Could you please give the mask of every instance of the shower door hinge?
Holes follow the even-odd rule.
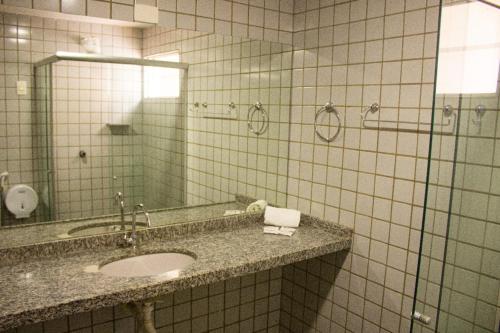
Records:
[[[413,319],[418,321],[422,323],[427,325],[430,324],[431,320],[431,317],[416,311],[412,314],[412,317]]]

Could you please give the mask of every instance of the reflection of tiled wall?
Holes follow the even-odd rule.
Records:
[[[188,145],[187,196],[188,204],[194,204],[232,200],[236,192],[254,197],[263,198],[284,206],[286,197],[286,181],[288,146],[288,124],[291,64],[291,51],[285,46],[275,43],[247,40],[236,37],[209,35],[179,30],[171,31],[160,28],[150,28],[144,32],[144,54],[148,55],[176,50],[180,50],[181,60],[190,64],[188,78]],[[270,116],[269,129],[262,135],[258,137],[247,130],[247,108],[256,101],[260,101]],[[232,100],[236,105],[237,120],[203,118],[204,113],[212,115],[221,114],[223,117],[228,105]],[[196,110],[193,106],[194,102],[208,103],[207,111],[201,106]]]
[[[281,268],[230,279],[226,281],[177,292],[166,296],[162,302],[155,303],[154,321],[158,332],[262,332],[279,332],[279,314],[281,286]],[[26,332],[35,333],[97,332],[102,333],[134,333],[135,325],[134,320],[129,311],[122,306],[112,308],[106,308],[95,311],[73,315],[8,331],[8,333],[22,333]]]
[[[291,43],[292,39],[293,13],[293,0],[269,0],[237,1],[215,0],[137,0],[137,4],[158,5],[159,9],[159,25],[163,27],[194,30],[209,33],[213,33],[245,37],[276,42]],[[24,7],[79,15],[113,19],[125,21],[134,21],[134,1],[114,0],[110,1],[94,0],[2,0],[1,3],[6,5]]]
[[[185,144],[185,92],[183,91],[180,98],[144,98],[143,103],[143,144],[144,168],[144,201],[148,209],[170,207],[177,207],[185,205],[185,153],[186,149]]]
[[[65,51],[84,51],[79,45],[80,36],[92,33],[100,38],[103,53],[116,55],[141,56],[141,30],[102,25],[46,19],[17,15],[2,14],[1,18],[2,22],[2,41],[0,45],[0,51],[2,55],[2,72],[0,76],[2,100],[0,114],[0,170],[7,170],[11,173],[10,184],[25,183],[33,186],[32,133],[32,128],[35,110],[32,109],[33,63],[53,54],[56,50]],[[72,108],[101,109],[103,105],[112,111],[113,106],[106,105],[105,97],[96,89],[88,89],[78,94],[78,98],[87,99],[83,105],[74,105],[75,95],[67,96]],[[66,124],[66,130],[72,133],[82,130],[95,131],[97,112],[86,112],[81,119],[74,112],[70,118],[60,120]],[[24,96],[18,96],[15,89],[17,80],[24,80],[28,82],[28,94]],[[96,74],[99,69],[84,65],[82,72]],[[69,167],[70,159],[70,152],[66,150],[66,156],[62,157]],[[87,84],[98,82],[87,77]],[[67,103],[61,101],[57,104],[64,108]],[[74,80],[80,73],[71,74]],[[89,182],[77,186],[88,186]],[[96,176],[91,178],[99,179],[103,176]],[[67,182],[69,187],[69,178]]]
[[[300,265],[284,272],[284,281],[293,285],[284,290],[290,299],[284,297],[281,317],[283,329],[294,332],[296,327],[314,331],[385,332],[407,332],[409,328],[419,247],[420,229],[423,207],[429,135],[362,129],[360,115],[375,101],[381,105],[380,115],[385,119],[419,121],[428,120],[432,104],[434,68],[437,34],[438,2],[389,0],[329,1],[299,1],[295,0],[293,78],[290,137],[290,153],[287,206],[355,228],[353,248],[342,260],[322,260],[315,263],[314,272]],[[341,113],[342,127],[340,136],[330,144],[321,141],[314,133],[313,125],[315,110],[331,100]],[[312,288],[313,298],[308,302],[308,294],[294,296],[286,291],[297,287]],[[336,278],[330,277],[334,269]]]
[[[448,137],[434,136],[430,176],[432,184],[430,188],[423,246],[419,285],[417,297],[419,310],[436,318],[443,267],[444,255],[447,261],[444,270],[443,290],[439,316],[438,332],[497,332],[500,315],[500,273],[499,269],[500,257],[499,239],[500,235],[500,193],[498,189],[500,182],[500,137],[499,96],[494,94],[465,96],[461,100],[459,136]],[[438,109],[443,105],[449,104],[457,108],[459,104],[458,98],[451,96],[440,96],[437,100]],[[484,105],[487,111],[482,118],[481,127],[473,123],[476,118],[475,108],[479,105]],[[453,185],[452,214],[448,222],[449,195]],[[452,162],[456,146],[455,175],[452,179]],[[449,239],[445,253],[445,239],[449,222]],[[428,332],[427,328],[419,326],[417,332]],[[433,321],[431,328],[436,327]]]

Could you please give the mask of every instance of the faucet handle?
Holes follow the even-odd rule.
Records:
[[[134,233],[126,234],[128,233],[126,233],[121,240],[118,245],[121,247],[127,247],[131,246],[135,248],[136,246],[137,239],[137,235]]]
[[[151,221],[150,216],[148,212],[144,210],[144,214],[146,219],[147,227],[150,228],[151,226]]]
[[[146,209],[145,209],[143,204],[141,203],[134,205],[133,215],[134,214],[139,210],[143,212],[146,219],[147,227],[151,227],[151,221],[150,216]]]
[[[119,191],[115,193],[114,198],[116,202],[123,200],[123,193]]]

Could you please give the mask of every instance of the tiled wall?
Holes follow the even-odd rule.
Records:
[[[155,303],[154,322],[158,333],[175,332],[175,333],[186,332],[279,332],[279,325],[281,282],[281,268],[230,279],[223,282],[181,291],[168,295],[159,302]],[[135,333],[135,323],[130,311],[123,306],[117,306],[79,314],[10,330],[4,333],[64,333],[68,332],[89,333]]]
[[[370,0],[344,1],[295,1],[294,22],[294,45],[289,174],[287,206],[355,228],[353,249],[341,260],[319,260],[312,271],[300,264],[284,271],[284,294],[281,319],[284,330],[294,332],[296,327],[305,331],[366,332],[408,332],[413,298],[424,195],[429,135],[423,134],[370,130],[362,127],[360,114],[376,101],[381,105],[380,115],[370,115],[378,119],[405,121],[428,120],[432,104],[435,53],[437,37],[438,1]],[[315,110],[331,100],[341,113],[342,127],[340,137],[328,144],[315,137],[313,125]],[[296,302],[292,291],[313,288],[314,302],[308,303],[300,293]],[[332,120],[332,130],[338,125]],[[336,278],[331,272],[335,269]]]
[[[54,82],[55,138],[60,154],[55,161],[66,178],[59,181],[57,186],[95,185],[94,182],[85,183],[97,172],[100,195],[96,196],[102,202],[113,202],[103,195],[111,175],[124,175],[131,171],[127,162],[129,152],[136,158],[136,142],[129,148],[131,136],[109,136],[109,129],[102,126],[108,122],[129,122],[129,116],[135,119],[136,114],[130,115],[126,110],[138,111],[136,81],[122,75],[129,72],[120,66],[62,62],[56,65]],[[239,67],[230,72],[212,74],[212,78],[199,74],[194,80],[205,80],[206,87],[199,87],[197,93],[204,97],[210,89],[207,82],[223,75],[227,78],[237,78],[248,90],[236,89],[235,102],[243,100],[248,104],[251,98],[260,99],[271,114],[270,132],[258,139],[249,136],[244,119],[228,122],[239,124],[230,132],[236,139],[235,152],[239,154],[235,164],[241,162],[250,175],[237,169],[243,176],[244,189],[254,189],[250,193],[256,195],[261,184],[263,190],[258,194],[283,203],[286,189],[277,187],[278,180],[286,187],[286,169],[291,51],[284,52],[281,45],[264,42],[252,43],[238,39],[219,39],[205,35],[195,43],[206,43],[205,55],[216,54],[223,52],[224,57],[214,59],[214,63],[203,61],[197,69],[210,66],[237,62],[241,51],[246,64],[244,76],[247,81],[238,77]],[[157,304],[156,321],[159,331],[214,331],[269,332],[278,331],[281,284],[281,270],[277,269],[175,294],[164,304]],[[60,36],[34,58],[30,56],[26,68],[31,69],[31,63],[58,50],[79,51],[78,43],[79,29],[83,32],[112,29],[112,36],[98,35],[112,44],[103,43],[103,51],[127,56],[129,42],[122,33],[136,33],[131,29],[112,28],[105,26],[90,26],[72,22],[43,20],[38,23],[37,19],[4,15],[9,20],[26,20],[22,24],[32,36],[34,27],[40,26],[41,36]],[[164,145],[171,138],[165,135],[165,128],[172,127],[178,132],[183,126],[169,122],[177,111],[178,104],[160,107],[158,101],[150,100],[145,102],[143,123],[133,120],[133,132],[145,131],[144,170],[145,179],[148,172],[163,171],[164,165],[159,166],[159,159],[172,157]],[[89,331],[122,332],[134,329],[130,315],[117,308],[81,314],[31,326],[19,328],[16,332],[85,332]],[[96,163],[89,171],[84,171],[76,154],[81,146],[80,139],[88,143],[89,160]],[[72,212],[83,212],[76,202],[86,201],[79,197],[67,205]],[[222,187],[226,199],[231,200],[236,188]],[[210,146],[197,140],[195,150],[204,152]],[[247,168],[247,145],[256,163]],[[114,157],[108,159],[103,150],[110,143]],[[262,151],[277,155],[257,160],[257,154]],[[219,134],[216,120],[209,120],[212,125],[211,134]],[[269,168],[275,178],[263,176],[258,182],[254,177],[264,175]],[[72,200],[72,192],[59,192],[60,197]],[[186,52],[193,58],[194,50],[190,49],[196,40],[192,39]],[[222,163],[220,152],[215,151],[216,163]],[[226,137],[210,138],[228,144]],[[177,133],[174,146],[183,142]],[[132,45],[136,46],[137,37],[131,37]],[[258,79],[250,84],[250,74]],[[221,94],[234,91],[226,87]],[[167,118],[163,111],[173,111]],[[38,44],[35,37],[28,42]],[[281,67],[289,69],[281,75]],[[31,126],[31,119],[27,119],[26,125]],[[12,109],[5,116],[12,117]],[[117,177],[125,185],[130,183]],[[244,108],[241,117],[247,116]],[[83,186],[77,195],[85,191]],[[212,201],[214,191],[210,188]],[[35,112],[28,108],[29,115]],[[226,55],[228,49],[234,52]],[[198,124],[199,130],[205,124]],[[29,166],[33,163],[30,155]],[[29,83],[29,73],[25,76]]]
[[[187,196],[187,204],[195,204],[233,200],[234,194],[239,193],[261,198],[280,205],[285,205],[288,146],[288,129],[291,74],[291,48],[281,44],[262,41],[251,41],[246,39],[178,30],[169,30],[162,28],[151,28],[144,31],[144,56],[178,50],[182,61],[190,63],[188,80]],[[260,101],[269,114],[269,129],[259,137],[247,129],[247,109],[256,101]],[[206,118],[205,115],[225,117],[229,102],[234,102],[236,106],[236,119],[226,119]],[[201,103],[198,109],[193,106],[195,102]],[[206,102],[208,106],[205,111],[201,104]]]
[[[429,120],[431,108],[437,35],[438,1],[434,0],[296,0],[294,4],[294,21],[290,132],[290,152],[287,206],[355,228],[354,243],[351,252],[328,256],[284,268],[281,304],[281,329],[288,331],[408,332],[415,281],[423,207],[429,135],[379,131],[363,129],[360,115],[373,101],[381,104],[380,118],[391,120]],[[146,32],[145,55],[176,49],[203,65],[211,61],[198,61],[204,49],[212,49],[206,54],[216,60],[217,51],[222,53],[220,59],[236,45],[236,54],[243,52],[246,41],[236,38],[218,42],[200,34],[185,34],[154,28]],[[433,150],[441,160],[434,171],[435,196],[430,200],[439,201],[428,214],[435,214],[431,227],[436,257],[442,259],[452,160],[453,138],[443,136],[435,141]],[[246,129],[244,123],[237,128],[240,132],[214,137],[213,133],[224,133],[225,127],[216,120],[193,117],[192,123],[209,130],[210,136],[189,139],[191,143],[205,143],[208,148],[219,142],[217,149],[202,152],[211,158],[222,154],[222,148],[249,144],[234,139]],[[341,113],[342,124],[341,135],[331,143],[325,143],[315,136],[313,123],[315,110],[328,101],[332,101]],[[215,17],[206,17],[207,30],[246,36],[245,23],[241,26],[231,22],[238,13],[239,3],[218,3],[231,7],[231,18],[224,23],[218,22],[215,2],[205,1]],[[468,147],[488,140],[487,148],[492,142],[491,160],[473,166],[491,170],[490,185],[497,177],[498,127],[495,136],[465,138]],[[186,19],[184,11],[192,12],[192,6],[171,2],[170,20],[203,30],[204,18],[193,16]],[[496,258],[499,249],[488,243],[485,232],[482,239],[455,246],[487,258]],[[496,300],[458,290],[458,297],[491,310]],[[488,197],[490,210],[496,207],[497,194],[469,188],[464,184],[460,191]],[[496,227],[497,220],[488,218],[487,223],[477,216],[464,216],[456,214],[457,219],[470,218],[482,224],[485,230]],[[260,29],[255,29],[248,23],[248,34],[255,30],[267,34],[264,21],[255,21],[250,7],[248,17]],[[480,285],[489,282],[476,274],[479,269],[466,269]],[[429,297],[437,295],[437,284],[426,290]],[[476,318],[466,318],[460,323],[470,327]],[[241,55],[224,64],[229,69]],[[202,8],[203,1],[197,1],[195,12]],[[437,304],[435,298],[428,298],[430,306]],[[462,264],[456,263],[454,271],[464,268]],[[194,73],[201,78],[210,75]],[[467,231],[460,229],[455,237]],[[223,157],[228,161],[234,154]],[[462,313],[448,310],[462,317]],[[218,103],[225,105],[225,98]]]
[[[236,36],[285,43],[291,43],[292,39],[293,19],[293,0],[237,0],[233,1],[219,0],[158,0],[159,14],[159,25],[163,27],[194,30],[204,32]],[[126,21],[134,21],[134,7],[135,1],[130,0],[1,0],[2,4],[71,14],[82,15]],[[139,4],[155,5],[157,0],[137,0]]]

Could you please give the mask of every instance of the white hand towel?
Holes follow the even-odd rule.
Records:
[[[268,203],[264,200],[257,200],[249,205],[246,210],[248,212],[258,212],[262,211],[266,208],[267,204]]]
[[[285,227],[269,226],[264,226],[263,228],[263,232],[269,234],[275,234],[279,235],[292,236],[296,229],[292,228]]]
[[[264,218],[264,223],[270,225],[295,228],[299,226],[300,220],[300,211],[291,209],[282,208],[278,208],[267,206],[265,211]]]

